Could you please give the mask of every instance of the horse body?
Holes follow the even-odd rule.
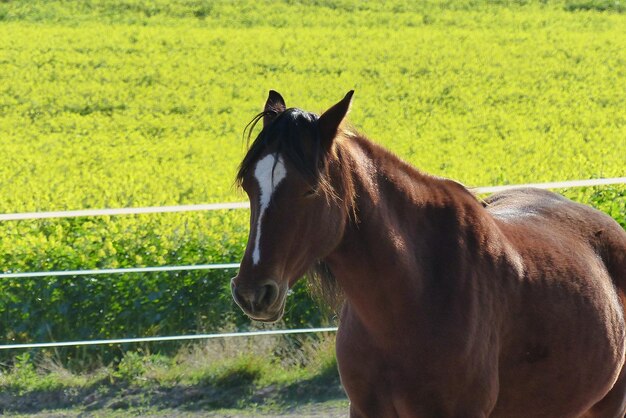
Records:
[[[398,177],[385,171],[388,164],[395,170],[404,164],[388,153],[357,138],[351,138],[367,151],[357,152],[360,166],[375,167],[374,179],[361,180],[360,198],[369,201],[356,206],[368,208],[366,213],[359,211],[359,226],[344,232],[344,241],[326,259],[346,295],[337,341],[338,358],[342,379],[353,405],[354,415],[375,416],[579,417],[610,390],[624,361],[624,313],[608,273],[593,246],[594,238],[581,229],[583,224],[592,233],[609,228],[608,222],[594,211],[545,191],[528,189],[494,195],[486,208],[456,183],[423,175],[407,166],[402,168],[405,186],[398,188]],[[376,183],[378,205],[371,205],[372,197],[364,189]],[[604,367],[579,367],[581,360]],[[373,161],[363,165],[364,154]]]
[[[516,400],[524,393],[537,395],[536,400],[546,396],[547,388],[560,388],[553,393],[554,408],[540,416],[623,417],[626,412],[626,368],[624,364],[625,337],[624,310],[626,303],[626,233],[609,217],[595,210],[546,191],[528,189],[494,195],[489,200],[489,210],[496,218],[502,231],[509,237],[525,262],[526,272],[520,284],[512,289],[514,311],[509,323],[508,346],[503,351],[507,357],[501,357],[501,375],[502,387],[516,388],[508,394],[502,393],[494,412],[506,417],[515,415],[504,407],[507,399]],[[528,346],[527,363],[516,364],[519,353],[514,349]],[[522,216],[509,216],[508,211],[512,208],[521,212]],[[562,405],[571,405],[571,413],[561,412]],[[548,381],[548,377],[556,377],[558,381]]]
[[[232,281],[234,298],[251,317],[274,320],[284,307],[284,291],[316,260],[323,262],[334,276],[345,295],[337,338],[337,357],[342,382],[351,401],[351,417],[583,417],[622,418],[626,410],[626,326],[624,322],[626,283],[626,233],[609,216],[546,191],[525,188],[495,195],[482,204],[459,183],[423,174],[363,137],[340,130],[339,124],[349,109],[349,96],[297,135],[303,141],[319,141],[320,161],[309,144],[295,154],[272,142],[271,129],[284,122],[265,119],[266,143],[247,156],[250,168],[261,157],[277,154],[275,161],[285,161],[286,178],[264,208],[260,262],[253,262],[249,243],[239,275]],[[306,181],[289,181],[296,170],[295,156],[311,154],[330,193],[311,199]],[[265,186],[256,186],[242,166],[240,177],[251,199],[253,225],[259,221],[257,195]],[[265,109],[285,114],[283,99],[271,96]],[[256,242],[262,226],[251,228],[250,242]]]

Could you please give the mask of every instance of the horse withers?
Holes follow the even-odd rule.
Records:
[[[261,120],[263,126],[240,165],[237,180],[251,199],[250,235],[238,275],[231,282],[234,300],[251,319],[270,322],[282,318],[288,289],[311,269],[324,288],[341,290],[343,298],[336,348],[341,381],[351,401],[350,417],[384,417],[623,418],[626,410],[626,331],[624,307],[626,303],[626,233],[613,219],[598,211],[543,190],[527,188],[496,194],[483,202],[456,181],[425,175],[342,123],[350,107],[352,92],[320,116],[295,108],[287,108],[281,95],[271,90],[263,112],[251,122],[252,127]]]

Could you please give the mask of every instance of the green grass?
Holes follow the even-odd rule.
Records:
[[[450,177],[472,186],[619,176],[624,176],[626,148],[626,48],[626,17],[622,3],[598,0],[542,2],[450,1],[364,3],[350,0],[261,2],[147,1],[0,1],[0,212],[182,204],[241,200],[245,197],[233,187],[234,172],[244,153],[243,128],[261,108],[269,88],[280,90],[289,105],[320,112],[352,89],[357,89],[349,120],[363,132],[426,172]],[[229,271],[7,280],[0,282],[0,334],[6,342],[21,342],[173,334],[245,327],[250,323],[233,304],[228,292]],[[242,253],[248,228],[246,211],[11,222],[0,223],[0,268],[5,271],[30,271],[238,261]],[[566,190],[565,195],[596,206],[626,226],[625,186]],[[291,299],[283,327],[325,324],[333,318],[320,310],[300,285]],[[71,369],[95,360],[113,361],[133,346],[59,350],[58,359]],[[179,347],[175,344],[142,345],[173,354]],[[2,354],[10,364],[13,354]]]
[[[148,411],[155,411],[182,408],[187,411],[218,411],[228,408],[260,413],[284,410],[313,403],[346,399],[339,383],[334,354],[333,335],[319,338],[263,338],[252,340],[237,340],[214,341],[183,348],[173,358],[156,354],[129,352],[116,364],[101,367],[90,373],[76,374],[62,367],[51,358],[42,358],[34,361],[27,355],[21,356],[13,369],[0,375],[0,414],[34,414],[47,411],[98,412],[106,415],[115,410],[144,414]]]

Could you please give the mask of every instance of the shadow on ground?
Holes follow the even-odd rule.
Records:
[[[285,385],[274,384],[267,386],[260,386],[255,383],[256,377],[252,374],[236,374],[224,376],[218,381],[207,381],[191,386],[175,385],[167,387],[150,384],[132,385],[105,379],[85,388],[68,388],[44,391],[36,391],[24,393],[8,391],[0,393],[0,413],[34,414],[44,411],[63,409],[76,409],[82,411],[116,410],[121,411],[134,408],[167,409],[176,409],[186,411],[208,411],[225,408],[243,409],[268,407],[289,411],[311,403],[346,399],[345,394],[340,384],[336,370],[329,370],[312,378]]]

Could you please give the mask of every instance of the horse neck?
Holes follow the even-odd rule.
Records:
[[[388,323],[396,318],[406,318],[408,314],[415,317],[415,312],[404,312],[425,305],[420,299],[435,280],[441,280],[441,276],[462,280],[462,263],[456,261],[469,257],[465,252],[474,250],[487,241],[497,241],[491,234],[490,221],[480,203],[461,185],[453,181],[424,175],[387,151],[362,138],[352,138],[348,154],[353,167],[353,183],[356,190],[355,208],[356,218],[348,223],[341,243],[326,260],[346,295],[347,303],[363,317],[388,329]]]
[[[447,232],[455,234],[472,231],[483,234],[483,229],[493,226],[493,221],[487,214],[484,207],[472,193],[459,183],[451,180],[422,173],[390,152],[361,136],[353,136],[349,142],[350,146],[344,146],[343,158],[349,161],[352,176],[351,183],[355,190],[354,207],[355,218],[349,221],[345,239],[352,235],[359,236],[373,227],[380,235],[379,226],[384,225],[393,231],[404,232],[409,235],[416,227],[419,237],[413,237],[420,241],[427,239],[428,234],[440,235]],[[457,224],[458,228],[447,231],[440,229],[442,223]]]

